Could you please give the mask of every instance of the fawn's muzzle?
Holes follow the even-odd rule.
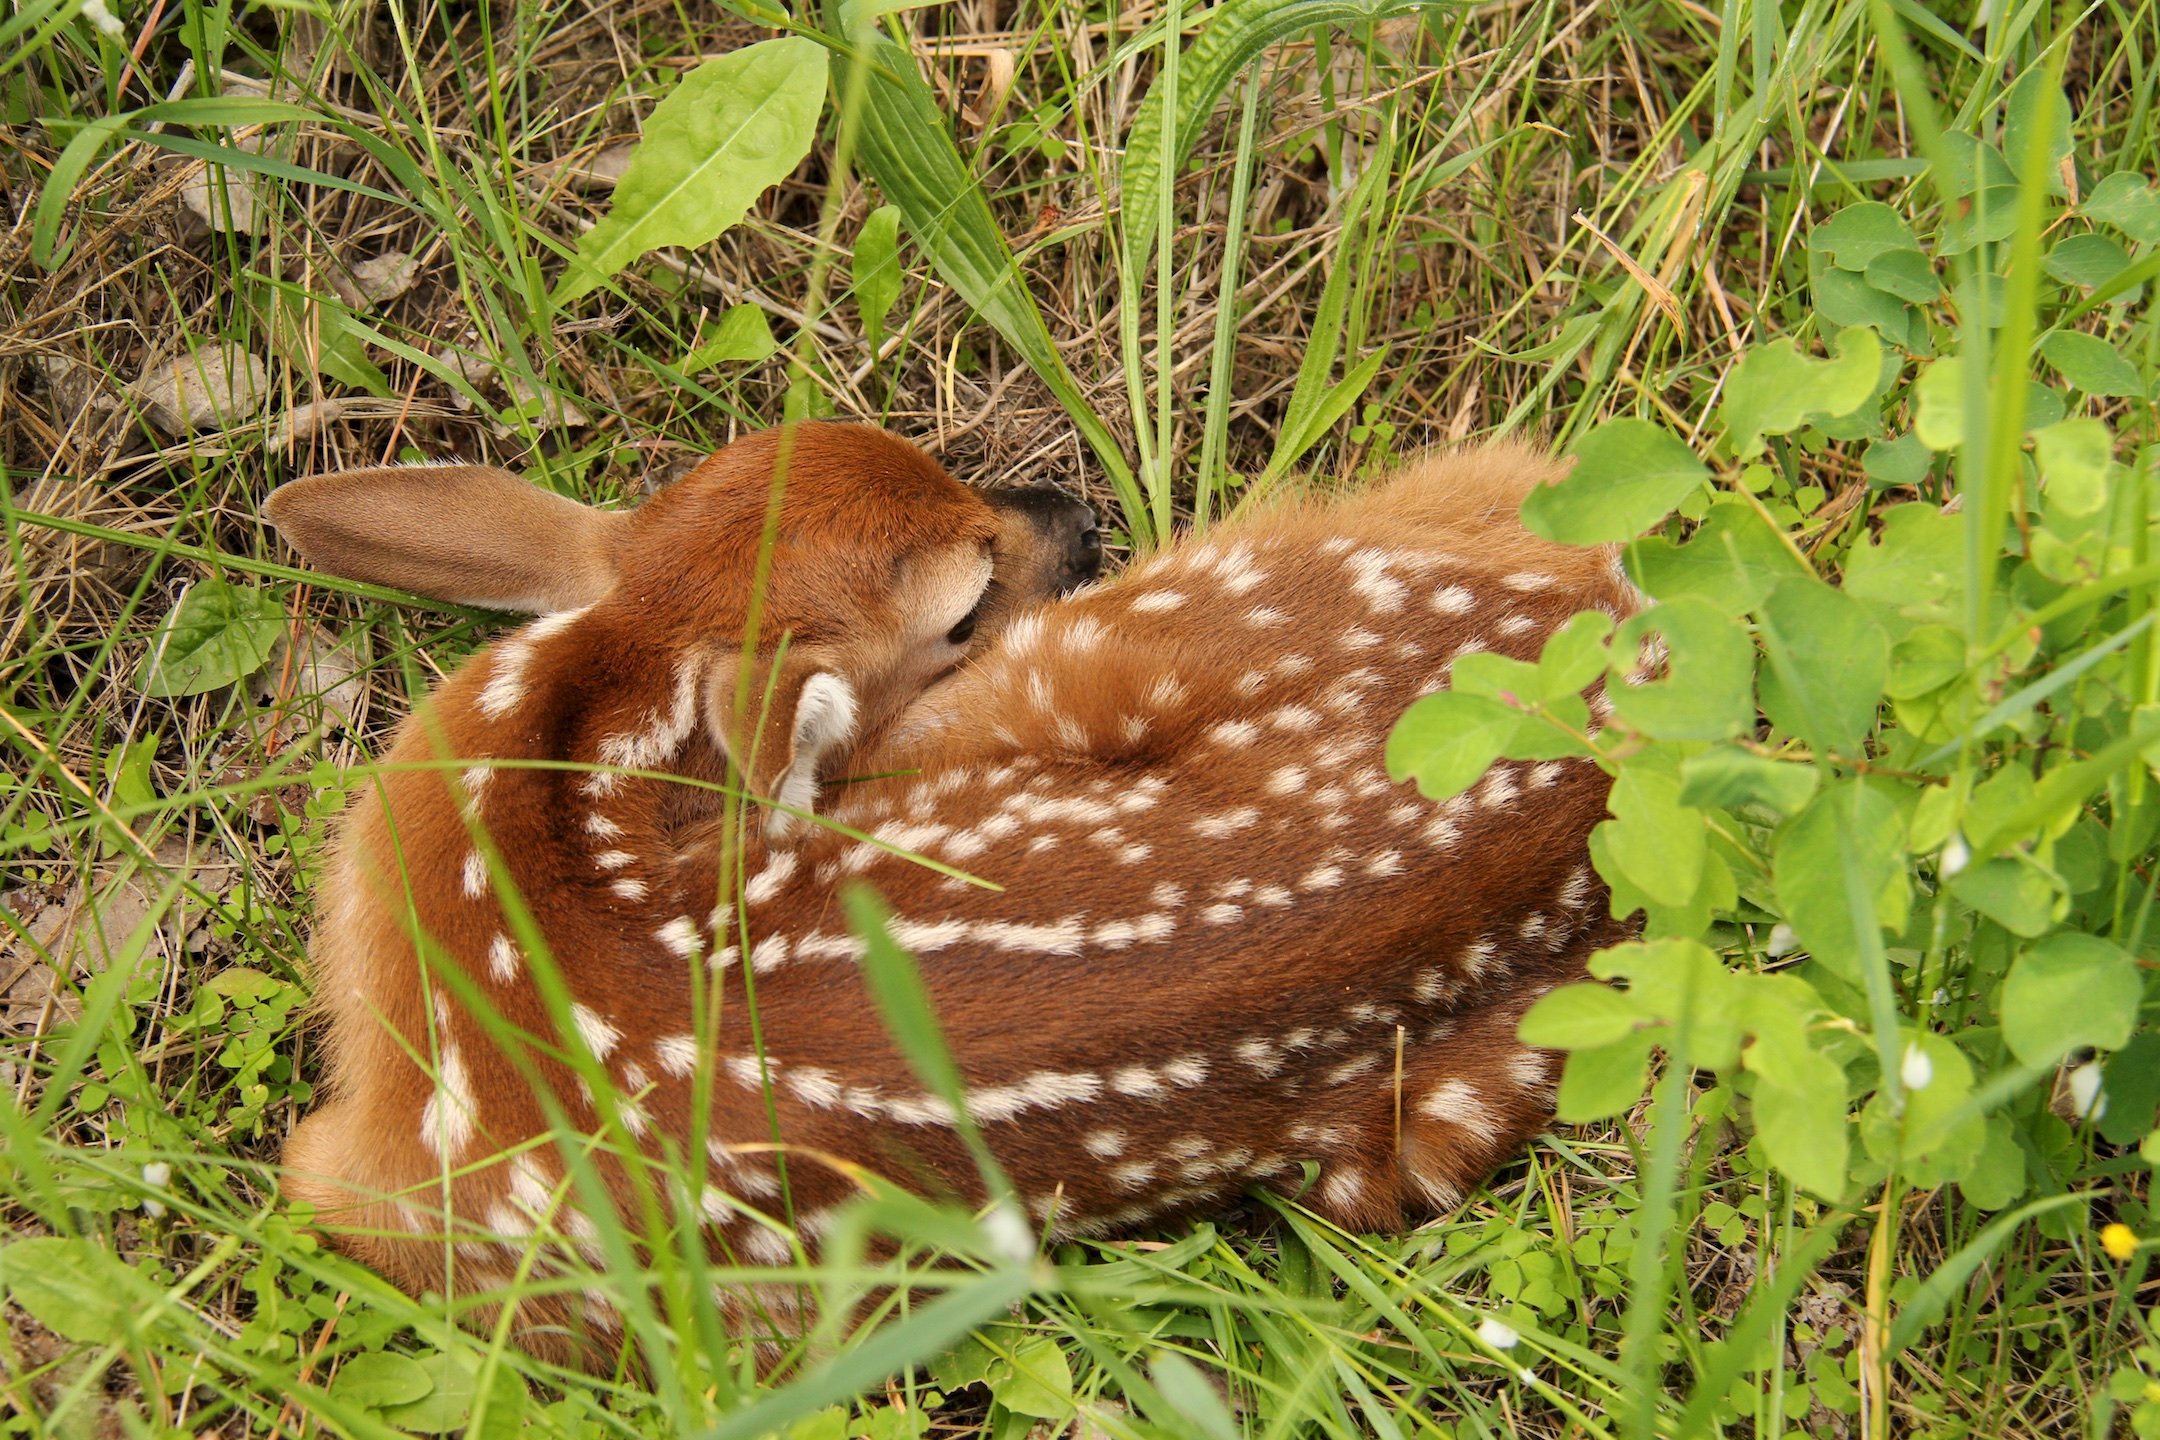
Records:
[[[1034,592],[1015,597],[1023,600],[1060,597],[1097,578],[1102,568],[1102,543],[1095,513],[1090,505],[1048,486],[1033,486],[983,492],[985,499],[1001,513],[1000,520],[1024,522],[1024,526],[1007,522],[1005,544],[1029,554],[1025,580],[1015,576],[1014,590]]]

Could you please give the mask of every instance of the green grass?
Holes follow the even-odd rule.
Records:
[[[853,292],[855,236],[901,178],[826,107],[810,159],[714,243],[651,255],[564,309],[550,301],[567,256],[610,201],[591,179],[687,69],[777,31],[719,7],[112,4],[113,37],[79,7],[40,0],[0,16],[0,159],[12,220],[0,247],[0,516],[10,561],[0,619],[0,1083],[0,1272],[11,1292],[0,1370],[9,1433],[276,1436],[432,1431],[905,1437],[1082,1429],[1123,1439],[1641,1434],[2041,1436],[2160,1432],[2146,1250],[2119,1264],[2096,1244],[2102,1220],[2153,1230],[2139,1152],[2050,1111],[2047,1074],[1990,1069],[2034,1199],[2079,1197],[2018,1221],[1969,1271],[1949,1268],[1997,1214],[1907,1161],[1856,1164],[1846,1194],[1811,1199],[1771,1166],[1743,1075],[1665,1071],[1657,1108],[1548,1134],[1459,1211],[1408,1236],[1347,1236],[1274,1199],[1160,1234],[1013,1260],[964,1220],[891,1199],[864,1220],[911,1241],[900,1257],[757,1274],[834,1301],[877,1296],[761,1378],[745,1337],[720,1334],[689,1255],[662,1251],[640,1272],[621,1233],[589,1282],[628,1302],[655,1279],[643,1364],[600,1378],[553,1372],[322,1250],[276,1202],[274,1157],[311,1093],[304,937],[327,824],[410,703],[494,632],[488,619],[297,571],[255,514],[284,477],[409,457],[489,460],[596,502],[633,498],[782,412],[855,415],[914,435],[965,479],[1054,481],[1086,492],[1133,550],[1277,485],[1360,483],[1426,446],[1527,431],[1572,446],[1615,415],[1655,421],[1714,462],[1663,528],[1678,539],[1722,496],[1746,495],[1828,577],[1898,501],[1960,499],[1975,538],[1961,576],[1968,700],[1993,706],[2150,611],[2150,580],[2026,626],[2063,588],[1993,588],[2001,537],[2060,528],[2022,469],[2024,343],[2064,326],[2107,339],[2143,393],[2097,399],[2038,366],[2051,398],[2114,427],[2123,570],[2147,564],[2156,362],[2151,270],[2112,301],[2035,264],[2073,234],[2113,236],[2142,265],[2160,237],[2109,229],[2031,186],[1983,189],[2014,222],[1951,254],[1969,195],[1945,180],[1970,133],[2023,167],[2009,87],[2059,65],[2077,190],[2156,166],[2160,17],[2151,4],[1882,6],[1850,1],[1458,6],[1290,35],[1229,84],[1171,190],[1120,226],[1120,162],[1172,148],[1143,103],[1160,74],[1164,14],[1185,26],[1181,94],[1206,78],[1205,8],[965,3],[907,14],[935,96],[1033,298],[971,305],[915,224],[903,228],[901,293],[874,352]],[[1956,289],[1912,308],[1902,377],[1873,403],[1894,436],[1911,426],[1921,361],[1963,354],[1971,494],[1948,461],[1870,482],[1865,437],[1795,423],[1751,469],[1718,438],[1740,355],[1782,336],[1821,352],[1867,297],[1828,300],[1816,229],[1857,202],[1885,202],[1930,246],[1949,285],[2007,276],[1999,330]],[[1959,754],[1965,779],[2097,754],[2157,697],[2160,652],[2149,642]],[[1892,1007],[1995,1035],[1988,993],[2016,943],[1950,900],[1933,853],[1910,863],[1943,928],[1901,947]],[[2149,778],[2136,766],[2084,806],[2110,877],[2069,913],[2151,964]],[[262,366],[193,433],[155,420],[130,382],[222,345]],[[185,592],[228,639],[197,675],[152,683],[161,625]],[[1772,899],[1758,874],[1706,931],[1740,972],[1767,967]],[[1857,992],[1835,1019],[1858,1100],[1896,1036]],[[50,182],[85,125],[161,101],[245,103],[148,117]],[[1940,1316],[1893,1354],[1862,1344],[1863,1316],[1920,1315],[1934,1276]],[[186,203],[189,141],[263,147]],[[411,255],[412,287],[371,298],[365,261]],[[1883,724],[1873,756],[1886,772],[1930,772]],[[1071,379],[1029,366],[1031,312]],[[251,137],[273,100],[317,114]],[[1014,59],[1011,91],[986,93],[990,49]],[[1769,842],[1735,821],[1735,865]]]

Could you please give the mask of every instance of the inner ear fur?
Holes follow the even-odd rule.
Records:
[[[320,475],[289,482],[275,490],[264,503],[264,516],[317,568],[346,578],[391,586],[454,603],[515,612],[547,613],[589,605],[604,596],[617,581],[617,544],[629,515],[603,512],[535,486],[505,471],[480,465],[382,467]]]
[[[859,697],[848,679],[809,656],[788,655],[775,677],[768,657],[753,659],[747,702],[739,719],[735,713],[740,661],[716,665],[706,699],[709,725],[754,793],[774,803],[766,819],[767,834],[777,840],[798,832],[806,822],[799,816],[816,810],[823,766],[852,748],[860,721]]]

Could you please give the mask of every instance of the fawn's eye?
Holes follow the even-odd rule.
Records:
[[[976,628],[979,615],[979,606],[977,610],[972,610],[948,631],[945,638],[948,644],[956,647],[966,645],[972,638]]]

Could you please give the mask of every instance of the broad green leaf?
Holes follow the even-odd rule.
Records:
[[[2043,940],[2017,957],[2004,980],[2000,1008],[2004,1042],[2020,1061],[2035,1068],[2049,1066],[2071,1051],[2085,1045],[2113,1051],[2128,1044],[2144,992],[2136,961],[2117,946],[2092,934],[2064,933]]]
[[[1860,1131],[1877,1159],[1900,1154],[1906,1176],[1918,1185],[1935,1185],[1961,1178],[1977,1162],[1987,1141],[1987,1120],[1965,1105],[1972,1095],[1972,1063],[1949,1037],[1929,1030],[1906,1030],[1900,1054],[1918,1049],[1927,1059],[1927,1085],[1906,1087],[1902,1137],[1898,1134],[1899,1120],[1892,1120],[1880,1091],[1860,1119]]]
[[[2080,207],[2080,214],[2113,226],[2138,242],[2149,244],[2160,243],[2160,194],[2143,176],[2130,171],[2118,171],[2102,178]]]
[[[1967,209],[1951,213],[1937,239],[1937,255],[1948,257],[1962,254],[1983,243],[1997,243],[2010,239],[2016,229],[2020,192],[2015,184],[1983,187],[1972,195]]]
[[[1949,881],[1949,889],[1957,898],[2015,934],[2030,938],[2044,934],[2054,926],[2057,893],[2045,875],[2034,867],[2013,858],[1998,858],[1969,866]]]
[[[2107,480],[2113,457],[2113,436],[2106,423],[2093,417],[2063,421],[2034,433],[2035,452],[2050,504],[2071,515],[2082,516],[2096,512],[2108,500]]]
[[[1811,251],[1808,257],[1810,272],[1809,288],[1818,319],[1829,326],[1867,328],[1879,334],[1885,341],[1901,347],[1910,344],[1911,325],[1907,306],[1900,297],[1871,285],[1864,275],[1828,265],[1820,253]]]
[[[194,583],[152,635],[135,683],[146,694],[162,697],[195,695],[235,683],[263,667],[287,623],[282,603],[273,592],[234,585],[212,575]]]
[[[881,348],[885,322],[901,292],[902,278],[898,257],[898,238],[901,213],[898,206],[886,204],[871,213],[857,236],[853,258],[853,289],[866,340],[873,356]]]
[[[1632,1034],[1648,1017],[1628,994],[1605,984],[1577,983],[1560,987],[1539,999],[1520,1021],[1518,1036],[1525,1044],[1547,1049],[1576,1050],[1610,1045]]]
[[[1474,651],[1457,657],[1449,671],[1451,688],[1455,693],[1480,696],[1511,706],[1517,702],[1538,699],[1542,694],[1542,683],[1538,665],[1488,651]]]
[[[1730,616],[1754,610],[1779,580],[1813,574],[1750,504],[1733,502],[1713,504],[1706,518],[1686,544],[1678,546],[1658,535],[1631,543],[1622,554],[1629,575],[1645,592],[1662,601],[1689,595],[1701,596]]]
[[[1847,559],[1843,591],[1852,597],[1889,604],[1916,618],[1951,614],[1963,591],[1964,521],[1921,502],[1896,506],[1881,513],[1881,535],[1854,547]]]
[[[597,286],[648,251],[671,245],[693,247],[705,244],[736,224],[759,195],[794,172],[811,146],[826,93],[826,48],[802,36],[790,36],[745,46],[704,63],[684,77],[650,114],[607,215],[584,238],[553,299],[561,307]]]
[[[493,1369],[489,1385],[485,1437],[472,1434],[467,1428],[480,1395],[478,1359],[462,1354],[433,1353],[413,1362],[429,1382],[430,1389],[413,1401],[377,1407],[384,1420],[398,1428],[420,1434],[442,1434],[467,1429],[468,1440],[492,1440],[515,1435],[519,1430],[528,1396],[523,1380],[509,1367],[499,1364]]]
[[[1708,841],[1700,812],[1679,802],[1680,780],[1636,766],[1625,767],[1609,793],[1608,807],[1616,819],[1602,827],[1611,855],[1628,879],[1652,898],[1666,905],[1683,905],[1695,894],[1700,882]]]
[[[2044,268],[2056,279],[2088,289],[2096,288],[2112,279],[2130,264],[2129,254],[2115,240],[2096,234],[2070,236],[2054,246],[2047,256]]]
[[[1575,449],[1575,469],[1559,484],[1538,487],[1523,502],[1520,513],[1526,526],[1545,539],[1575,546],[1628,541],[1659,521],[1708,476],[1708,469],[1685,442],[1646,420],[1625,418],[1607,422],[1588,433]]]
[[[1967,664],[1966,648],[1961,634],[1946,626],[1929,624],[1916,627],[1892,647],[1890,668],[1884,691],[1894,699],[1911,699],[1931,692],[1962,676]]]
[[[1827,252],[1839,268],[1864,272],[1875,258],[1888,252],[1917,250],[1917,239],[1899,212],[1889,205],[1870,201],[1845,206],[1813,230],[1808,239],[1809,247]]]
[[[698,374],[722,363],[754,363],[763,361],[775,353],[777,348],[765,312],[754,304],[731,306],[700,340],[696,349],[684,359],[680,368],[687,374]]]
[[[1960,356],[1948,356],[1934,361],[1919,373],[1912,390],[1917,409],[1913,433],[1933,451],[1952,450],[1964,444],[1965,436],[1963,361]]]
[[[140,1273],[89,1239],[65,1237],[38,1237],[16,1241],[0,1250],[0,1287],[29,1316],[69,1341],[104,1345],[124,1343],[135,1331],[141,1313],[161,1300],[161,1291]]]
[[[2134,1036],[2127,1045],[2115,1051],[2106,1062],[2103,1087],[2108,1103],[2098,1125],[2104,1138],[2117,1145],[2135,1144],[2154,1128],[2156,1109],[2160,1109],[2160,1033],[2149,1031]]]
[[[900,210],[911,236],[942,277],[1021,357],[1054,394],[1107,473],[1137,540],[1149,541],[1148,510],[1122,450],[1092,406],[1055,345],[979,181],[955,145],[945,117],[922,77],[915,55],[868,28],[856,34],[863,65],[857,155],[889,201]],[[837,88],[846,95],[854,83],[842,57]]]
[[[1850,845],[1865,884],[1871,885],[1878,924],[1901,930],[1909,899],[1903,825],[1896,805],[1882,789],[1850,779],[1827,787],[1779,830],[1773,845],[1773,878],[1778,902],[1801,943],[1819,960],[1850,983],[1861,983],[1859,937],[1855,930],[1846,886],[1845,851]]]
[[[409,1356],[392,1352],[367,1352],[350,1357],[339,1369],[330,1392],[339,1399],[370,1408],[379,1408],[409,1404],[421,1399],[433,1389],[434,1382],[428,1371]]]
[[[1741,626],[1705,599],[1683,595],[1630,618],[1620,629],[1611,648],[1613,673],[1606,690],[1618,717],[1632,728],[1661,740],[1716,740],[1729,738],[1752,728],[1756,714],[1751,691],[1755,656],[1753,644]],[[1625,677],[1638,657],[1638,644],[1652,634],[1662,637],[1667,656],[1665,676],[1647,683],[1631,685]]]
[[[1865,277],[1869,287],[1909,302],[1923,304],[1934,301],[1941,293],[1941,285],[1931,260],[1917,250],[1894,250],[1879,255],[1866,266]]]
[[[1925,479],[1931,467],[1933,458],[1930,449],[1913,432],[1887,440],[1879,440],[1869,445],[1862,457],[1862,467],[1874,489],[1917,485]]]
[[[2056,331],[2041,342],[2040,353],[2069,385],[2090,395],[2114,397],[2142,397],[2147,392],[2135,369],[2108,341],[2076,331]]]
[[[1012,1352],[1010,1373],[992,1383],[992,1396],[1010,1411],[1060,1422],[1073,1414],[1072,1377],[1068,1361],[1055,1339],[1037,1336],[1017,1344]]]
[[[2029,67],[2011,88],[2006,107],[2001,149],[2010,166],[2026,180],[2044,184],[2053,194],[2066,194],[2060,171],[2061,164],[2072,152],[2071,118],[2077,111],[2057,88],[2051,96],[2046,65]],[[2035,138],[2034,132],[2043,114],[2049,116],[2044,158],[2038,175],[2022,174]]]
[[[1795,813],[1805,806],[1819,785],[1820,773],[1813,764],[1779,760],[1734,746],[1716,746],[1682,762],[1681,803],[1698,808],[1732,808],[1750,804],[1759,805],[1783,815]]]
[[[1473,786],[1501,755],[1522,721],[1521,713],[1489,697],[1451,690],[1425,696],[1413,704],[1392,729],[1385,748],[1385,763],[1391,779],[1416,778],[1420,791],[1434,802],[1447,799]]]
[[[1864,328],[1847,328],[1837,338],[1838,360],[1819,360],[1800,354],[1794,341],[1786,337],[1750,350],[1730,374],[1720,413],[1736,456],[1746,460],[1763,451],[1763,435],[1790,433],[1816,417],[1838,417],[1850,414],[1872,397],[1881,371],[1881,348],[1874,331]]]
[[[1611,617],[1599,611],[1586,611],[1574,615],[1564,627],[1551,633],[1542,649],[1536,669],[1539,696],[1549,701],[1579,694],[1605,671],[1607,664],[1606,642],[1614,627]]]
[[[1973,1165],[1958,1182],[1961,1194],[1978,1209],[1989,1212],[2001,1210],[2019,1197],[2028,1186],[2024,1150],[2016,1143],[2015,1122],[2006,1114],[1987,1117],[1985,1139]]]
[[[1873,726],[1887,674],[1889,645],[1885,632],[1866,608],[1848,594],[1813,580],[1788,580],[1775,587],[1758,612],[1769,659],[1760,667],[1758,683],[1763,712],[1781,729],[1814,745],[1842,752],[1854,750]]]
[[[2017,178],[1999,149],[1968,133],[1952,131],[1942,136],[1945,165],[1941,180],[1948,193],[1956,197],[1967,197],[1984,187],[2014,186]]]
[[[1842,1196],[1846,1181],[1850,1149],[1843,1070],[1829,1057],[1811,1049],[1797,1068],[1807,1071],[1796,1085],[1758,1083],[1752,1100],[1757,1133],[1773,1165],[1803,1188],[1831,1200]]]
[[[1555,1105],[1557,1118],[1564,1124],[1583,1124],[1623,1113],[1641,1098],[1656,1034],[1646,1031],[1608,1045],[1571,1051],[1566,1059]]]

